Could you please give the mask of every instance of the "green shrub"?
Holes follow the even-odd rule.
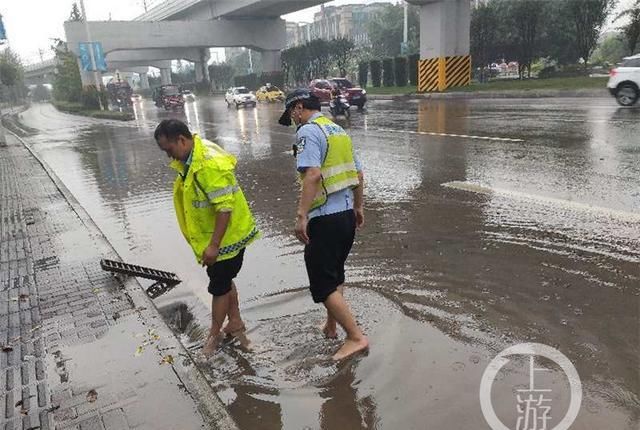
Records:
[[[369,64],[370,66],[372,83],[373,87],[380,87],[381,85],[381,64],[379,60],[372,60]]]
[[[399,87],[403,87],[407,86],[407,57],[396,57],[394,60],[395,85]]]
[[[393,62],[393,59],[389,58],[385,58],[382,62],[383,74],[382,79],[383,77],[383,85],[386,87],[394,86]]]
[[[409,81],[411,85],[417,86],[419,54],[413,54],[408,57],[408,73]]]
[[[367,62],[361,62],[359,63],[358,64],[358,78],[359,86],[363,88],[367,86],[368,75],[369,63]]]

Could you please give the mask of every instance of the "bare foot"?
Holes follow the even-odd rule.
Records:
[[[223,333],[227,336],[238,337],[238,336],[246,331],[246,326],[241,320],[240,323],[228,323],[222,330]]]
[[[338,336],[337,330],[336,326],[331,327],[327,324],[325,324],[322,328],[322,330],[326,338],[331,339],[336,339]]]
[[[332,359],[335,361],[339,361],[349,357],[357,353],[368,349],[369,345],[368,339],[364,335],[360,340],[356,340],[346,339],[344,344],[340,348],[333,356]]]
[[[210,358],[215,352],[220,342],[222,336],[220,334],[212,335],[214,334],[209,334],[202,351],[206,358]]]

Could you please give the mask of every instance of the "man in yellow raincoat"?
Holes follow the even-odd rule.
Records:
[[[177,173],[173,189],[174,205],[180,230],[191,247],[198,263],[205,267],[209,278],[208,292],[212,295],[212,324],[203,352],[208,356],[213,354],[223,334],[237,335],[246,329],[240,315],[237,290],[234,281],[242,266],[245,248],[260,235],[245,197],[236,179],[234,171],[236,163],[236,158],[217,145],[191,133],[186,124],[174,118],[161,121],[155,131],[154,136],[159,147],[173,160],[170,165]],[[223,323],[228,316],[228,325],[223,329]]]

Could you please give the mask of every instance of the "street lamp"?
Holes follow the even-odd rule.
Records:
[[[86,11],[84,4],[84,0],[80,0],[80,4],[82,16],[84,21],[87,39],[87,43],[89,51],[92,69],[93,69],[94,76],[100,110],[104,110],[101,95],[101,84],[97,67],[90,32]]]
[[[4,128],[2,124],[2,119],[1,104],[0,107],[0,144],[5,146],[6,142],[6,137]],[[0,13],[0,46],[4,45],[6,42],[6,34],[4,29],[4,25],[2,20],[2,16]],[[1,76],[0,77],[0,88],[2,84]]]
[[[408,4],[406,0],[404,3],[404,15],[403,36],[403,41],[401,44],[401,54],[405,55],[408,49]]]

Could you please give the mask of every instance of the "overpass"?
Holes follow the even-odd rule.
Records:
[[[25,66],[24,71],[24,81],[27,86],[31,85],[48,84],[52,84],[57,64],[54,58],[40,62]]]
[[[168,0],[130,21],[99,21],[89,22],[93,41],[101,42],[108,66],[116,63],[118,67],[147,65],[160,61],[183,59],[195,63],[196,81],[209,81],[207,63],[209,56],[208,47],[247,47],[262,52],[263,70],[269,72],[281,70],[280,52],[286,45],[286,35],[285,24],[280,15],[320,4],[328,0],[304,0],[298,1],[276,0]],[[65,22],[64,26],[68,45],[75,54],[79,54],[78,43],[87,40],[83,22]],[[170,68],[162,67],[161,74],[163,83],[170,83]],[[84,86],[94,82],[90,73],[80,72]]]
[[[281,15],[324,3],[329,0],[168,0],[130,21],[102,21],[90,22],[92,39],[102,43],[108,65],[113,64],[119,67],[152,65],[176,59],[184,59],[195,63],[197,81],[208,81],[208,48],[243,46],[262,52],[263,68],[267,72],[281,70],[280,52],[285,46],[286,30]],[[420,40],[419,91],[441,91],[451,86],[466,85],[470,79],[471,66],[469,47],[470,0],[407,0],[410,4],[420,5]],[[68,45],[73,52],[78,54],[78,43],[86,39],[83,22],[64,22]],[[163,83],[170,82],[170,68],[160,67]],[[83,86],[93,83],[89,73],[81,72]]]

